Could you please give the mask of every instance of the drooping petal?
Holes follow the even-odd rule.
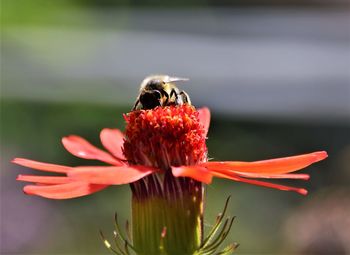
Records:
[[[120,167],[112,166],[89,166],[85,167],[77,167],[67,175],[73,178],[78,181],[85,181],[91,183],[98,184],[115,185],[126,184],[134,182],[148,175],[158,171],[158,169],[150,167],[142,166],[118,166]]]
[[[122,163],[118,160],[108,153],[97,148],[88,142],[88,141],[81,137],[73,135],[70,136],[62,138],[62,142],[66,150],[68,151],[75,156],[82,158],[87,159],[99,160],[113,165],[121,165]]]
[[[207,134],[209,129],[210,123],[210,119],[211,117],[209,108],[205,107],[198,109],[199,116],[198,116],[200,121],[204,127],[205,131],[205,137]]]
[[[13,163],[26,167],[31,168],[38,170],[50,172],[63,173],[67,173],[72,170],[72,167],[65,166],[61,165],[47,163],[41,162],[36,161],[22,158],[16,158],[12,160],[12,164]]]
[[[71,178],[66,176],[45,176],[27,175],[18,175],[16,180],[43,184],[61,184],[68,183],[73,181],[75,180]]]
[[[219,171],[236,171],[248,173],[274,174],[281,174],[293,172],[299,170],[324,159],[329,155],[324,151],[317,152],[295,156],[273,159],[260,161],[250,162],[238,162],[234,161],[218,162],[207,162],[200,164],[206,167],[210,170]]]
[[[126,160],[122,151],[122,147],[124,142],[124,135],[121,131],[117,129],[113,129],[105,128],[100,133],[100,139],[104,147],[115,157],[121,160]]]
[[[207,184],[211,183],[213,175],[204,167],[196,166],[181,166],[179,167],[172,167],[172,172],[175,177],[189,177],[196,180]]]
[[[23,188],[24,192],[29,195],[35,195],[52,199],[67,199],[79,197],[91,194],[101,190],[109,186],[107,185],[102,185],[92,184],[85,182],[73,182],[69,183],[54,185],[28,185]]]
[[[234,173],[242,177],[251,178],[257,178],[276,179],[293,179],[308,180],[310,179],[310,175],[306,174],[266,174],[252,173],[248,173],[235,171],[231,173]]]
[[[242,182],[255,185],[260,186],[277,189],[285,191],[293,191],[303,195],[305,195],[308,193],[306,189],[301,188],[297,188],[288,186],[282,185],[266,182],[255,180],[246,179],[232,173],[230,174],[226,174],[215,172],[213,172],[213,175],[219,177],[229,179],[240,182]]]

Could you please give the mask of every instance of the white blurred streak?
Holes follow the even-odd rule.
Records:
[[[78,101],[98,103],[126,104],[131,105],[137,93],[139,84],[145,76],[154,73],[161,73],[190,78],[190,82],[182,86],[189,92],[195,104],[211,106],[216,111],[257,117],[261,116],[291,118],[350,121],[350,40],[347,11],[253,10],[219,10],[170,11],[164,10],[153,11],[111,12],[96,13],[98,22],[94,25],[70,27],[49,26],[43,27],[13,27],[5,31],[4,60],[3,97],[55,101]]]

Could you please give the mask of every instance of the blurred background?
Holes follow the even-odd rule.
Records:
[[[122,113],[129,111],[138,93],[138,86],[142,79],[149,74],[162,73],[191,78],[190,82],[178,85],[188,92],[196,106],[210,106],[213,118],[208,143],[210,157],[219,160],[251,161],[298,154],[327,149],[330,158],[304,170],[312,176],[310,182],[296,181],[283,183],[306,187],[310,194],[305,197],[292,193],[273,190],[218,179],[207,188],[206,227],[212,226],[228,195],[232,195],[229,213],[237,216],[228,240],[240,243],[237,254],[350,254],[350,18],[349,0],[222,0],[214,1],[182,0],[165,2],[157,0],[138,1],[132,0],[3,0],[1,4],[1,203],[1,254],[108,254],[99,237],[98,230],[103,229],[105,233],[112,233],[114,211],[118,212],[122,221],[130,217],[130,194],[128,186],[112,187],[87,197],[65,201],[55,201],[22,195],[23,184],[15,181],[16,174],[33,172],[9,163],[13,157],[25,157],[43,161],[71,165],[96,164],[70,156],[60,144],[60,137],[70,134],[79,134],[99,146],[98,133],[104,127],[124,128]]]

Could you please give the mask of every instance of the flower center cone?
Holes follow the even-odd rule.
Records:
[[[160,168],[160,172],[147,177],[131,185],[132,193],[132,227],[133,245],[139,254],[193,254],[201,244],[203,237],[203,203],[204,189],[202,183],[189,178],[181,177],[174,177],[171,172],[171,166],[193,165],[207,161],[207,149],[205,143],[205,132],[198,118],[198,113],[193,106],[186,105],[178,106],[158,107],[154,109],[135,111],[124,116],[127,124],[126,131],[126,138],[124,144],[124,154],[130,165],[139,164]]]

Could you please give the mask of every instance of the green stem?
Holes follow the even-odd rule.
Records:
[[[200,246],[202,241],[203,211],[203,186],[199,183],[186,183],[189,180],[185,180],[186,185],[182,182],[175,183],[180,187],[180,192],[176,193],[168,192],[164,192],[150,196],[141,197],[133,194],[132,203],[132,222],[133,246],[139,255],[155,255],[159,254],[176,255],[182,255],[193,254]],[[176,178],[172,180],[178,181]]]

